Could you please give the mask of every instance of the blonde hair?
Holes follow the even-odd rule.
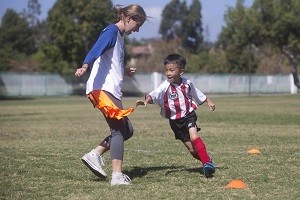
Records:
[[[140,5],[136,4],[133,4],[123,7],[121,5],[117,5],[114,7],[115,17],[116,15],[115,22],[121,21],[119,20],[123,20],[127,17],[129,17],[131,18],[135,21],[140,22],[138,23],[143,24],[146,20],[147,17],[145,12],[143,8]]]

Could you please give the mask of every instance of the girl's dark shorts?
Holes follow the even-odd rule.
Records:
[[[181,140],[182,142],[186,142],[190,141],[189,130],[190,128],[195,127],[197,128],[197,132],[198,131],[201,129],[196,126],[197,116],[195,112],[196,111],[193,111],[184,117],[176,120],[169,120],[169,123],[175,135],[175,139]]]

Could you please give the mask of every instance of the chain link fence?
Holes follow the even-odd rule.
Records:
[[[216,94],[255,94],[266,93],[271,94],[294,93],[298,92],[293,83],[293,77],[289,75],[238,75],[228,74],[210,75],[188,74],[184,74],[184,76],[192,81],[195,86],[205,93]],[[66,75],[56,74],[32,73],[0,73],[0,97],[19,97],[42,96],[55,96],[78,95],[85,95],[85,83],[89,75],[77,79],[73,74]],[[131,96],[143,95],[151,91],[165,80],[165,75],[156,72],[152,73],[138,74],[131,78],[127,77],[124,79],[123,90],[124,95]]]

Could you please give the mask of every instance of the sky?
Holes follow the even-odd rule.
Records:
[[[212,42],[216,41],[219,34],[221,30],[223,25],[225,25],[224,19],[224,15],[228,8],[229,7],[234,7],[236,3],[236,0],[200,0],[202,7],[201,13],[202,15],[202,21],[203,27],[206,31],[206,33],[203,33],[205,40]],[[143,39],[156,38],[160,37],[158,32],[161,19],[161,14],[164,8],[171,0],[132,0],[134,1],[126,0],[112,0],[113,4],[127,5],[133,3],[137,3],[143,7],[148,17],[150,17],[148,21],[145,22],[138,33],[134,33],[129,36],[130,38]],[[11,8],[18,12],[20,12],[27,8],[27,0],[0,0],[0,20],[8,8]],[[38,0],[41,5],[41,14],[40,18],[45,19],[47,15],[48,10],[52,8],[56,0]],[[247,7],[252,6],[253,0],[245,0],[245,6]],[[186,0],[188,6],[191,4],[192,0]]]

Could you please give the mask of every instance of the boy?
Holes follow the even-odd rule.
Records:
[[[198,108],[194,100],[200,105],[206,101],[211,111],[215,111],[215,104],[202,93],[199,89],[195,88],[191,81],[180,76],[184,73],[186,62],[185,58],[178,54],[169,54],[164,61],[166,80],[156,89],[145,96],[145,100],[136,100],[136,106],[142,105],[147,106],[147,104],[158,104],[161,108],[161,116],[169,119],[169,123],[175,135],[175,138],[182,141],[194,158],[198,159],[202,162],[204,175],[208,178],[212,177],[215,172],[215,167],[211,159],[206,150],[205,144],[197,134],[200,129],[196,126],[197,116],[194,110]]]

